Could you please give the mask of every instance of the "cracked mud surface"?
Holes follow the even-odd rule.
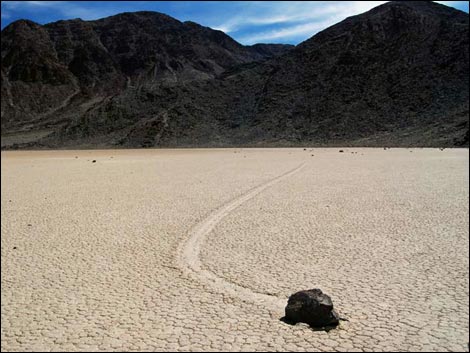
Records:
[[[10,152],[2,153],[2,181],[1,214],[2,254],[1,349],[10,351],[33,350],[170,350],[369,351],[403,350],[468,351],[468,150],[407,149],[345,149],[343,154],[336,149],[268,149]],[[313,331],[304,325],[291,326],[281,322],[282,304],[292,292],[317,286],[331,296],[338,312],[350,320],[331,332]]]

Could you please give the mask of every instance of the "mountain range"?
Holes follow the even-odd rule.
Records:
[[[183,147],[280,146],[420,146],[440,147],[469,146],[469,55],[468,14],[433,2],[398,1],[386,3],[360,15],[350,17],[322,31],[296,46],[275,44],[242,45],[224,33],[192,22],[181,22],[164,14],[153,12],[124,13],[94,21],[70,20],[41,25],[28,20],[19,20],[5,27],[1,34],[1,128],[3,149],[32,148]]]

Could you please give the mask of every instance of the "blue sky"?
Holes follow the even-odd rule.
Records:
[[[386,1],[311,1],[201,1],[1,1],[1,28],[18,19],[29,19],[38,23],[43,24],[63,19],[80,18],[84,20],[91,20],[109,16],[123,12],[147,10],[162,12],[182,21],[190,20],[212,28],[222,30],[241,43],[247,45],[258,43],[282,43],[297,44],[309,38],[316,33],[340,21],[349,16],[364,12]],[[469,5],[467,1],[437,1],[448,6],[452,6],[468,13]]]

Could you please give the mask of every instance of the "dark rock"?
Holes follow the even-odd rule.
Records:
[[[340,154],[341,153],[345,152],[343,150],[339,150]]]
[[[285,54],[287,52],[295,47],[295,46],[291,45],[281,44],[266,44],[262,43],[260,44],[256,44],[249,47],[250,48],[255,52],[262,56],[264,58],[274,57],[277,56]]]
[[[313,289],[300,291],[290,296],[285,311],[285,320],[292,323],[296,323],[300,322],[305,323],[313,327],[318,327],[337,326],[339,323],[339,316],[333,309],[333,304],[330,297],[322,292],[320,289]]]
[[[96,160],[92,160],[92,163],[96,163]]]
[[[17,249],[16,245],[15,247],[14,245],[13,249]]]

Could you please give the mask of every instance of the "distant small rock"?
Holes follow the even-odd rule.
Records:
[[[27,226],[31,227],[33,225],[31,224],[27,224]]]
[[[13,249],[17,249],[16,245],[15,247],[14,245]]]
[[[339,150],[340,154],[341,153],[345,152],[343,150]]]
[[[96,160],[92,160],[92,163],[96,163]]]
[[[285,321],[292,323],[305,323],[313,327],[317,327],[338,326],[340,318],[338,314],[333,309],[333,304],[330,297],[322,292],[320,289],[311,289],[297,292],[289,297],[287,305],[285,309]]]

